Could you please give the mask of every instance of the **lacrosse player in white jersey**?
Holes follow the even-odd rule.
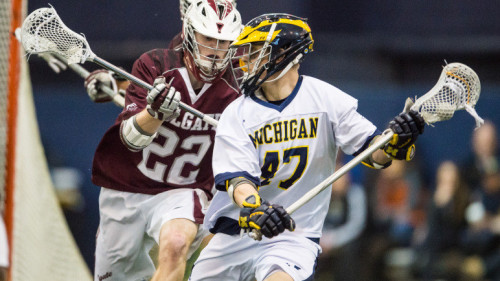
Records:
[[[243,95],[228,106],[222,114],[216,133],[213,164],[217,192],[206,214],[205,225],[215,234],[194,265],[190,281],[209,280],[312,280],[316,261],[321,249],[318,243],[330,199],[331,187],[326,189],[290,216],[283,207],[290,205],[334,172],[337,153],[339,149],[348,154],[358,155],[381,133],[374,125],[357,112],[357,100],[331,85],[318,79],[298,74],[299,64],[313,49],[313,40],[310,29],[305,19],[286,14],[266,14],[251,20],[244,28],[237,40],[232,43],[233,59],[239,59],[240,67],[232,71],[244,71],[240,84]],[[393,159],[408,160],[412,159],[416,137],[423,132],[424,121],[415,111],[397,115],[389,125],[396,133],[396,137],[383,149],[376,151],[364,162],[374,168],[388,167]],[[265,236],[260,242],[246,235],[240,237],[240,230],[258,230]]]

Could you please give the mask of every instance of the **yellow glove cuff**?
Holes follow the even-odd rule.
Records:
[[[254,193],[246,198],[242,203],[243,208],[244,207],[251,208],[258,208],[261,204],[261,198],[258,193]]]

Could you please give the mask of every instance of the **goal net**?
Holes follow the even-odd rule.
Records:
[[[10,252],[10,264],[8,277],[10,281],[52,280],[56,281],[71,280],[92,280],[91,274],[82,257],[70,232],[61,209],[56,198],[40,138],[33,100],[27,64],[22,48],[13,35],[13,31],[22,24],[26,11],[26,0],[0,0],[0,178],[0,210],[4,218],[7,228]]]

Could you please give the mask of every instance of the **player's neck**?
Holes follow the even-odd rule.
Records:
[[[297,70],[290,70],[281,78],[271,82],[263,83],[261,87],[263,92],[265,96],[268,101],[277,101],[282,100],[286,98],[291,94],[295,87],[297,83],[299,78],[299,74]],[[271,76],[270,80],[273,78]]]
[[[193,75],[189,69],[187,67],[190,80],[193,89],[197,94],[200,91],[204,84],[204,82],[199,80]]]
[[[187,58],[187,56],[184,56],[183,58],[184,64],[188,67],[186,67],[189,77],[190,82],[193,89],[197,95],[203,86],[205,82],[198,80],[195,76],[191,71],[190,62]]]

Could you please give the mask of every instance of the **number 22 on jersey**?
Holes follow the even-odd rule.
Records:
[[[144,175],[153,180],[160,182],[166,181],[165,182],[174,184],[183,185],[195,183],[199,171],[199,165],[209,149],[212,142],[209,135],[205,135],[189,136],[181,141],[176,132],[162,126],[157,133],[163,136],[167,139],[163,145],[153,142],[143,150],[143,160],[139,163],[138,168]],[[170,168],[165,163],[155,162],[152,169],[147,167],[148,159],[153,155],[161,157],[167,157],[173,154],[176,149],[180,148],[188,150],[199,144],[199,150],[195,153],[185,153],[173,160]],[[187,177],[182,176],[182,170],[187,163],[188,163],[198,168],[197,170],[191,171]]]

